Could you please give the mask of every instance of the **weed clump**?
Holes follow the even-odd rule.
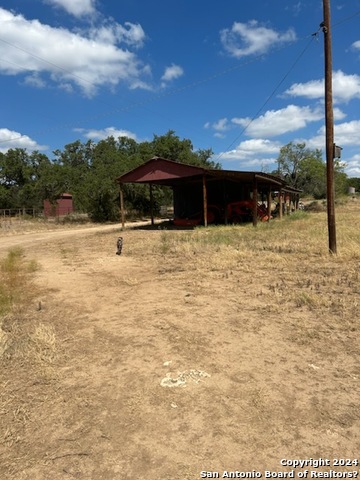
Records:
[[[27,359],[31,357],[32,363],[40,361],[51,363],[55,353],[55,334],[51,325],[47,325],[33,321],[35,317],[31,314],[35,309],[29,307],[38,292],[33,283],[33,274],[38,268],[38,263],[34,260],[27,261],[22,249],[17,247],[10,250],[7,255],[0,263],[0,274],[1,278],[0,289],[0,359],[7,361],[14,359]]]
[[[0,285],[0,317],[6,314],[16,305],[22,304],[32,291],[31,278],[31,274],[39,268],[36,260],[26,261],[22,248],[16,247],[9,251],[7,256],[0,262],[0,276],[1,280]]]

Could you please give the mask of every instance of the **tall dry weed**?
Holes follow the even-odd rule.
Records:
[[[34,260],[27,260],[22,249],[11,249],[5,258],[0,262],[0,371],[0,442],[8,453],[8,460],[14,448],[19,448],[26,436],[26,428],[29,423],[34,422],[33,413],[32,398],[29,392],[29,385],[39,385],[52,383],[56,380],[58,375],[54,364],[58,356],[58,349],[54,327],[50,322],[45,322],[39,318],[40,310],[35,308],[35,298],[38,293],[34,281],[34,273],[39,267]]]
[[[27,260],[21,248],[14,248],[9,251],[7,255],[0,263],[0,273],[1,277],[0,290],[0,357],[8,361],[18,359],[22,361],[27,359],[32,365],[42,363],[48,364],[52,362],[56,353],[55,333],[51,324],[44,324],[36,319],[34,300],[38,292],[33,281],[34,272],[39,268],[35,260]]]

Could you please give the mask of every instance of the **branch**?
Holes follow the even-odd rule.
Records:
[[[77,453],[68,453],[61,455],[50,458],[50,460],[54,460],[53,461],[58,459],[67,457],[72,456],[89,456],[90,454],[86,452],[79,452]]]

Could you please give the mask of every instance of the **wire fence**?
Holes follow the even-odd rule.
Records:
[[[43,214],[43,210],[32,208],[18,208],[16,209],[0,209],[0,218],[3,219],[9,219],[19,217],[23,217],[28,216],[35,217],[42,216]]]
[[[26,208],[19,209],[0,209],[0,228],[5,230],[10,229],[16,228],[18,226],[22,225],[26,220],[31,219],[43,218],[43,210],[39,209],[31,208],[30,209]]]

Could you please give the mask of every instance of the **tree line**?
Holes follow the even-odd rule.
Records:
[[[111,136],[96,143],[91,140],[84,143],[78,140],[65,146],[63,150],[53,151],[54,158],[50,160],[47,156],[36,151],[29,153],[23,149],[16,148],[0,154],[0,209],[23,208],[28,209],[33,208],[41,210],[43,206],[43,200],[48,199],[53,203],[63,193],[67,192],[72,194],[76,211],[87,213],[93,221],[113,221],[119,219],[119,187],[116,182],[116,178],[140,165],[154,156],[158,156],[188,164],[210,168],[220,168],[220,165],[210,160],[213,154],[212,149],[195,151],[189,139],[180,139],[172,130],[161,136],[154,135],[153,141],[137,142],[133,139],[126,137],[115,138]],[[124,186],[125,208],[145,215],[150,209],[149,186],[126,184]],[[155,208],[170,201],[171,195],[169,189],[159,187],[152,190]]]
[[[29,153],[24,149],[16,148],[0,154],[0,209],[42,209],[44,198],[54,202],[63,193],[68,192],[72,194],[76,211],[87,213],[93,221],[113,221],[119,219],[119,188],[115,181],[116,178],[140,165],[151,158],[157,156],[192,165],[220,169],[221,165],[211,160],[214,152],[210,149],[195,151],[190,139],[181,139],[171,130],[161,136],[154,135],[153,141],[138,142],[128,137],[115,138],[111,136],[96,143],[91,140],[84,143],[78,140],[65,146],[63,150],[57,150],[53,152],[54,157],[50,160],[46,155],[36,151]],[[280,176],[289,184],[316,198],[324,198],[326,194],[326,166],[321,151],[308,149],[305,143],[296,144],[291,142],[280,149],[277,170],[270,172]],[[126,184],[124,186],[125,208],[145,215],[150,209],[149,188],[145,185]],[[346,193],[349,185],[360,188],[360,179],[349,179],[344,172],[344,166],[336,159],[335,164],[335,180],[337,194]],[[171,202],[171,190],[163,187],[154,188],[153,195],[155,208]]]

